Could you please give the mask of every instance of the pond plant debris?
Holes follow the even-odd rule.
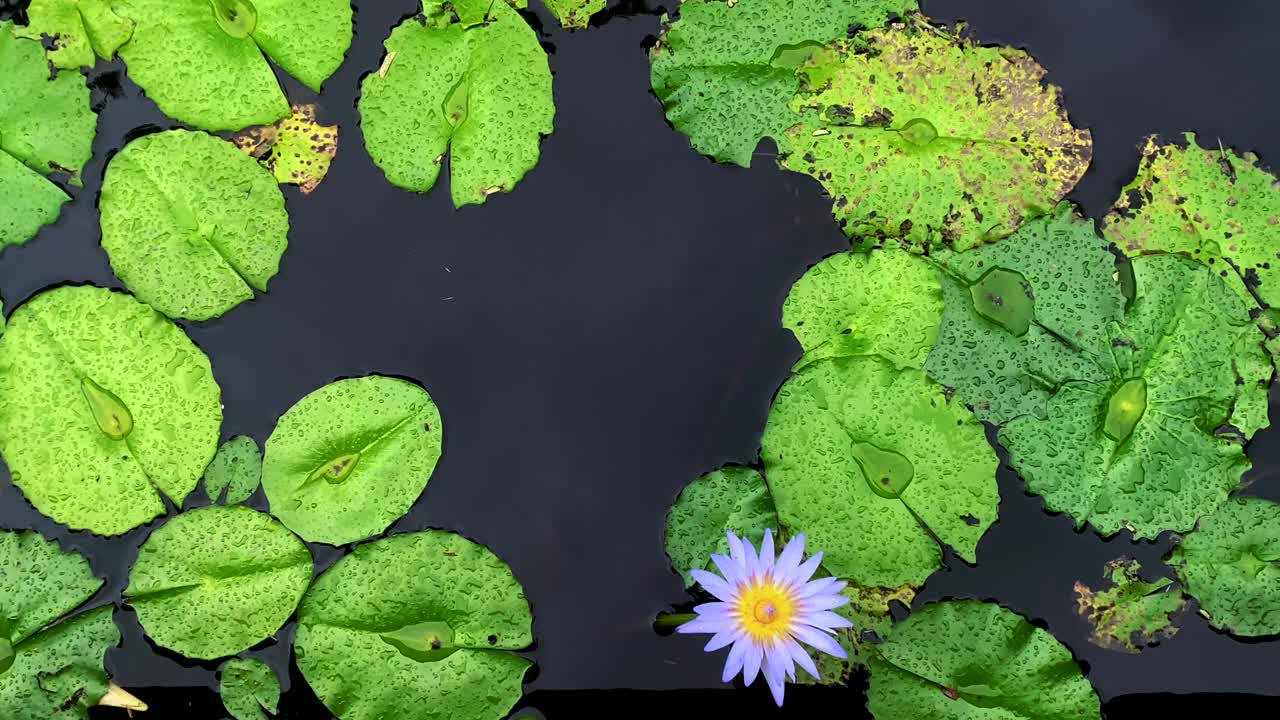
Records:
[[[1192,598],[1208,625],[1238,638],[1280,637],[1280,504],[1247,495],[1248,442],[1270,424],[1268,397],[1280,348],[1280,182],[1255,153],[1195,132],[1144,140],[1135,175],[1098,225],[1065,200],[1092,163],[1092,132],[1074,125],[1048,72],[1030,55],[930,21],[915,0],[682,0],[649,50],[650,84],[670,125],[710,160],[747,167],[769,139],[780,167],[815,179],[849,243],[794,282],[780,318],[801,353],[771,405],[757,462],[707,471],[681,491],[667,515],[665,549],[696,607],[678,634],[711,633],[708,652],[730,647],[722,680],[761,675],[780,706],[786,681],[844,685],[856,672],[870,675],[866,707],[880,720],[1022,716],[1051,720],[1101,719],[1101,701],[1071,651],[1044,629],[996,601],[951,600],[910,607],[929,578],[948,562],[975,564],[1000,508],[995,441],[1043,507],[1105,537],[1174,538],[1161,570],[1121,558],[1104,567],[1105,588],[1077,581],[1074,600],[1096,646],[1129,654],[1174,637]],[[193,660],[218,661],[221,701],[236,720],[277,713],[283,676],[250,653],[297,617],[294,658],[305,682],[340,720],[499,720],[520,701],[535,639],[529,599],[509,566],[486,547],[445,529],[384,534],[418,505],[444,451],[443,420],[430,392],[410,381],[374,374],[334,381],[299,398],[265,439],[223,436],[222,388],[188,330],[266,292],[289,246],[290,218],[281,183],[314,192],[336,158],[339,127],[320,124],[324,85],[344,61],[354,35],[350,0],[30,0],[23,25],[0,21],[0,250],[33,240],[81,190],[98,128],[86,72],[116,59],[161,112],[190,128],[136,133],[106,163],[99,197],[101,244],[124,291],[66,283],[26,297],[0,325],[0,449],[15,486],[36,511],[67,529],[110,537],[144,533],[122,597],[97,599],[105,583],[82,556],[31,530],[0,532],[0,717],[13,720],[86,719],[95,705],[143,712],[148,706],[108,678],[103,655],[120,642],[115,606],[128,603],[151,642]],[[366,153],[393,186],[426,194],[446,171],[455,209],[513,191],[536,167],[556,114],[549,47],[525,0],[423,0],[421,11],[389,29],[381,60],[363,71],[357,106]],[[603,0],[543,0],[562,27],[583,30],[616,12]],[[287,98],[276,69],[322,96],[319,104]],[[329,545],[342,556],[317,578],[310,543]],[[208,502],[182,512],[202,477]],[[271,511],[246,507],[261,486]]]

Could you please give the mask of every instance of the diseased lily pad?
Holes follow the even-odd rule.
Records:
[[[111,5],[116,14],[136,26],[128,42],[119,47],[119,55],[126,62],[128,74],[168,116],[208,131],[234,130],[273,123],[289,114],[289,105],[267,59],[314,91],[340,66],[353,37],[351,0],[115,0]]]
[[[1173,637],[1178,631],[1176,617],[1186,605],[1186,599],[1172,579],[1166,577],[1150,582],[1142,579],[1140,566],[1136,561],[1122,558],[1107,563],[1104,571],[1111,589],[1094,591],[1081,581],[1075,583],[1078,613],[1087,620],[1093,628],[1089,638],[1095,645],[1123,652],[1136,653],[1165,639]]]
[[[301,604],[296,642],[298,667],[319,698],[342,720],[378,720],[391,714],[400,720],[496,720],[506,716],[522,694],[521,680],[531,663],[514,652],[532,644],[532,617],[522,589],[506,564],[485,548],[450,532],[432,530],[400,535],[357,547],[318,579]]]
[[[192,491],[216,450],[222,418],[219,389],[206,356],[170,321],[130,296],[98,287],[61,287],[36,296],[15,311],[0,342],[0,449],[16,484],[40,512],[68,526],[110,536],[123,533],[166,512],[163,497],[179,506]]]
[[[337,152],[338,127],[321,125],[317,118],[317,108],[315,104],[293,105],[291,115],[275,124],[247,129],[232,139],[237,146],[254,158],[264,167],[272,172],[278,183],[298,185],[303,194],[309,194],[323,181]]]
[[[254,290],[265,292],[287,246],[289,223],[282,195],[273,176],[230,143],[201,132],[176,130],[148,135],[129,143],[108,165],[100,198],[102,242],[116,274],[139,298],[170,317],[200,320],[215,318],[254,296]]]
[[[441,452],[443,429],[439,412],[427,392],[416,384],[390,377],[371,376],[334,382],[307,395],[282,416],[266,444],[262,482],[274,514],[307,541],[343,545],[379,534],[407,512],[425,488]]]
[[[232,505],[244,502],[256,491],[261,482],[262,472],[262,454],[255,440],[246,436],[238,436],[230,439],[219,448],[212,461],[205,471],[205,490],[210,500],[217,501],[225,490],[227,494],[225,500],[226,504]]]
[[[1045,70],[1027,53],[1011,48],[988,47],[928,25],[922,17],[910,16],[909,21],[866,32],[854,40],[838,42],[809,58],[799,70],[805,85],[792,106],[802,120],[788,129],[782,166],[814,176],[835,199],[834,212],[849,237],[895,240],[918,251],[945,245],[961,251],[1011,234],[1029,217],[1045,212],[1073,189],[1090,164],[1093,146],[1089,131],[1074,129],[1063,109],[1058,88],[1044,83]]]
[[[192,658],[211,659],[234,655],[272,636],[293,613],[312,578],[312,557],[304,544],[270,516],[242,506],[209,506],[180,514],[153,532],[143,545],[131,570],[125,600],[136,609],[141,626],[156,643]]]
[[[1280,281],[1275,274],[1280,267],[1280,181],[1260,165],[1257,156],[1249,152],[1241,154],[1221,147],[1201,148],[1194,133],[1185,134],[1185,148],[1152,135],[1145,141],[1137,175],[1124,189],[1104,221],[1107,238],[1129,253],[1169,252],[1182,254],[1213,266],[1247,306],[1280,307]]]
[[[578,29],[586,28],[594,15],[604,10],[606,6],[606,0],[544,0],[547,7],[559,21],[562,27]]]
[[[68,197],[64,191],[44,176],[65,176],[71,185],[80,186],[80,172],[91,156],[97,118],[90,108],[89,91],[83,76],[75,72],[59,73],[52,77],[40,41],[19,38],[14,34],[23,29],[5,21],[0,23],[0,96],[5,100],[0,105],[0,198],[0,248],[24,243],[36,235],[40,228],[55,221]]]
[[[748,467],[729,466],[702,476],[687,486],[681,493],[668,513],[666,524],[665,547],[673,566],[683,577],[687,588],[696,584],[690,573],[691,568],[716,572],[709,555],[716,553],[729,556],[729,549],[726,530],[759,545],[766,529],[778,530],[778,518],[768,486],[758,472]]]
[[[1039,720],[1101,720],[1100,700],[1068,649],[1045,630],[1035,627],[1018,615],[995,604],[966,600],[930,604],[915,612],[897,626],[872,657],[868,708],[878,720],[925,718],[932,720],[1005,720],[1009,718],[1035,718]]]
[[[409,18],[395,28],[384,44],[387,51],[382,67],[364,78],[358,103],[367,150],[391,183],[408,190],[427,193],[434,185],[448,153],[451,194],[455,207],[482,202],[493,193],[511,190],[538,161],[541,138],[553,131],[552,79],[546,55],[536,35],[515,10],[503,2],[493,2],[486,23],[469,27],[462,21],[444,23],[441,18]]]
[[[783,325],[794,333],[805,353],[796,369],[820,358],[877,355],[900,367],[922,368],[936,340],[943,307],[943,301],[936,270],[920,257],[898,250],[841,253],[828,258],[810,269],[792,288],[783,306]]]
[[[220,670],[220,694],[225,709],[237,720],[264,720],[262,708],[274,715],[278,712],[278,704],[281,692],[280,682],[274,671],[262,661],[251,658],[235,658],[225,663]]]
[[[92,67],[96,62],[96,55],[109,60],[114,56],[119,47],[129,39],[133,30],[133,23],[115,14],[111,6],[111,0],[32,0],[27,9],[28,26],[14,28],[15,35],[48,43],[47,55],[56,68],[66,70]]]
[[[669,122],[688,137],[694,149],[719,161],[749,166],[758,142],[771,137],[781,145],[787,142],[785,131],[801,119],[787,106],[801,86],[795,68],[809,54],[826,43],[846,37],[851,27],[880,27],[892,16],[918,8],[916,0],[739,0],[733,4],[715,0],[687,0],[679,5],[679,18],[668,25],[650,53],[652,88],[664,107]]]
[[[997,458],[986,440],[982,425],[959,402],[949,402],[940,386],[915,369],[898,369],[878,357],[847,357],[816,361],[793,375],[777,394],[764,434],[762,457],[782,525],[793,530],[804,530],[812,547],[824,550],[824,566],[835,576],[874,588],[921,584],[942,563],[942,553],[935,536],[968,562],[974,562],[978,540],[996,518],[999,498],[995,477]]]
[[[119,643],[120,635],[113,623],[111,605],[70,617],[66,616],[94,595],[103,583],[79,554],[63,551],[57,544],[31,532],[0,531],[0,607],[4,612],[0,614],[0,715],[9,720],[46,720],[51,717],[88,718],[88,711],[107,691],[107,681],[102,659],[107,649]]]
[[[909,607],[919,589],[910,585],[893,588],[871,588],[850,584],[840,593],[850,598],[850,602],[831,611],[855,623],[853,627],[836,629],[835,638],[847,654],[847,659],[842,659],[823,653],[817,653],[813,659],[820,675],[816,680],[803,673],[796,673],[799,684],[846,685],[856,669],[866,667],[877,646],[893,629],[891,609],[893,603],[897,602]]]
[[[1280,634],[1280,504],[1259,498],[1232,498],[1211,515],[1204,518],[1193,532],[1187,534],[1173,551],[1168,562],[1214,626],[1243,637],[1254,637]]]

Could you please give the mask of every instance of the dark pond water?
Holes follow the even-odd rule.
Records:
[[[791,689],[786,710],[775,712],[763,686],[739,693],[719,689],[720,655],[704,655],[699,640],[657,637],[649,626],[655,614],[687,599],[661,548],[664,514],[686,482],[722,464],[755,460],[769,403],[800,350],[779,326],[780,300],[807,267],[846,245],[816,182],[776,169],[766,144],[751,171],[711,164],[668,127],[649,89],[645,42],[657,32],[662,1],[611,1],[612,13],[587,32],[564,33],[541,7],[525,15],[542,33],[556,76],[556,132],[543,145],[541,162],[514,192],[456,213],[443,186],[422,197],[389,186],[364,152],[354,105],[360,77],[378,66],[388,28],[419,8],[418,0],[357,1],[355,44],[320,98],[322,120],[341,125],[340,153],[327,180],[309,198],[288,190],[291,244],[269,293],[213,322],[187,325],[188,334],[208,353],[224,392],[226,435],[248,434],[264,442],[279,415],[305,394],[333,379],[375,372],[409,377],[428,387],[446,419],[446,452],[425,494],[391,532],[442,526],[482,542],[511,564],[535,608],[536,670],[523,703],[550,718],[595,718],[624,711],[684,716],[810,717],[819,710],[857,718],[863,701],[856,690]],[[1280,145],[1275,73],[1280,67],[1280,3],[1264,0],[931,0],[925,10],[940,20],[968,19],[980,38],[1030,49],[1063,87],[1073,120],[1094,130],[1096,161],[1073,198],[1099,216],[1136,169],[1137,144],[1145,133],[1191,129],[1278,162]],[[1113,718],[1139,718],[1164,708],[1218,713],[1278,710],[1280,642],[1243,642],[1213,631],[1197,616],[1188,617],[1179,636],[1136,657],[1091,646],[1073,609],[1072,583],[1099,580],[1103,562],[1124,554],[1157,568],[1169,542],[1133,544],[1124,534],[1107,542],[1045,512],[1011,472],[1001,471],[1001,519],[979,546],[977,568],[954,559],[925,586],[920,602],[947,597],[994,598],[1045,626],[1077,652]],[[176,126],[144,98],[116,62],[89,74],[103,115],[85,187],[38,239],[0,257],[0,288],[10,309],[50,285],[71,282],[118,286],[99,244],[96,197],[107,158],[136,135]],[[127,608],[116,614],[125,639],[106,659],[114,678],[152,705],[152,718],[221,718],[213,664],[193,663],[153,646]],[[110,541],[65,530],[33,511],[3,472],[0,476],[0,527],[35,528],[85,553],[109,583],[96,602],[117,601],[147,527]],[[1280,500],[1280,429],[1261,432],[1249,450],[1255,464],[1249,492]],[[330,717],[292,669],[280,716],[292,720]],[[252,652],[281,669],[291,668],[292,627]],[[326,568],[342,551],[316,545],[317,564]],[[312,95],[288,80],[295,101]]]

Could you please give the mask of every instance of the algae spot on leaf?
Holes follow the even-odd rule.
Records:
[[[1186,604],[1186,598],[1170,578],[1160,578],[1150,582],[1142,579],[1140,565],[1134,560],[1122,558],[1107,563],[1103,572],[1111,585],[1110,589],[1094,591],[1082,582],[1077,581],[1074,588],[1077,598],[1077,611],[1092,627],[1089,639],[1094,644],[1104,648],[1130,653],[1136,653],[1176,634],[1178,630],[1176,619]]]
[[[1020,616],[993,603],[964,600],[927,604],[895,627],[870,660],[871,680],[868,692],[868,708],[877,720],[900,720],[904,718],[986,718],[1023,717],[1041,720],[1102,720],[1100,699],[1067,648],[1055,638]]]
[[[209,499],[217,502],[225,489],[226,493],[225,503],[229,505],[241,503],[251,497],[261,483],[262,469],[262,454],[255,440],[246,436],[237,436],[228,440],[219,448],[212,461],[205,471],[205,490]]]
[[[685,487],[668,513],[666,521],[665,548],[674,568],[681,574],[687,588],[693,586],[695,582],[690,574],[691,569],[715,570],[709,555],[716,553],[728,556],[729,549],[726,531],[730,531],[758,545],[763,537],[765,530],[778,528],[778,518],[769,489],[758,472],[748,467],[729,466],[702,476]]]
[[[170,317],[197,320],[216,318],[253,296],[254,291],[265,292],[287,247],[289,222],[282,195],[273,176],[230,143],[201,132],[176,130],[139,137],[113,158],[107,169],[100,198],[102,242],[117,276],[137,297]]]
[[[219,690],[224,708],[237,720],[264,720],[262,708],[274,715],[277,713],[281,689],[279,679],[274,671],[262,661],[252,658],[235,658],[224,663],[219,672]]]
[[[312,557],[303,543],[272,517],[242,506],[212,506],[181,513],[157,530],[143,543],[130,574],[124,600],[136,610],[143,629],[158,644],[192,658],[211,659],[234,655],[274,635],[293,613],[312,578]]]
[[[107,680],[102,661],[107,649],[119,643],[120,635],[112,621],[112,606],[90,610],[71,617],[66,616],[93,596],[104,582],[94,575],[85,559],[32,532],[0,531],[0,604],[6,611],[0,621],[0,649],[5,650],[4,669],[0,671],[0,715],[9,720],[46,720],[52,716],[88,719],[88,710],[107,692]]]
[[[317,93],[343,60],[352,40],[352,9],[350,0],[128,0],[111,6],[120,17],[135,24],[132,35],[118,50],[130,76],[167,115],[207,131],[235,130],[273,123],[289,114],[289,106],[267,58]]]
[[[532,616],[521,586],[505,564],[485,548],[450,532],[432,530],[398,535],[357,547],[318,579],[305,598],[298,615],[297,664],[309,685],[330,710],[345,720],[382,720],[389,712],[401,720],[496,720],[506,716],[522,694],[522,679],[531,663],[516,653],[532,644]],[[442,646],[433,650],[433,638]]]
[[[27,9],[28,25],[14,30],[17,36],[39,41],[47,38],[53,47],[46,52],[50,60],[57,69],[67,70],[92,67],[96,62],[95,55],[110,60],[122,44],[128,41],[133,32],[133,23],[119,16],[113,11],[110,0],[32,0]]]
[[[455,207],[481,202],[497,191],[510,191],[537,163],[541,138],[553,131],[554,104],[548,59],[535,34],[516,11],[500,0],[490,3],[484,23],[469,26],[462,20],[450,22],[447,13],[426,24],[410,17],[394,29],[384,44],[391,62],[363,80],[358,106],[368,152],[392,184],[416,192],[428,192],[435,184],[447,153],[450,159],[450,191]]]
[[[207,358],[175,324],[128,295],[90,286],[56,288],[38,295],[14,311],[0,345],[0,449],[17,485],[40,512],[67,526],[106,535],[121,534],[165,512],[162,495],[179,506],[192,491],[216,450],[222,417],[219,389]]]
[[[816,361],[794,374],[777,394],[765,431],[762,454],[766,473],[783,527],[805,532],[812,546],[824,550],[824,566],[834,575],[872,588],[921,584],[943,561],[935,536],[969,562],[974,562],[978,540],[996,519],[999,499],[995,476],[997,461],[980,424],[964,406],[946,399],[943,389],[915,368],[898,369],[878,357],[844,357]]]
[[[40,228],[55,221],[69,196],[46,176],[69,175],[68,182],[75,187],[80,185],[79,174],[91,155],[98,117],[90,109],[89,91],[83,76],[76,72],[58,73],[52,77],[40,41],[20,38],[14,34],[21,29],[8,22],[0,22],[0,95],[4,99],[4,112],[0,113],[0,198],[0,248],[24,243],[36,235]]]
[[[1260,165],[1256,155],[1218,147],[1201,148],[1194,133],[1185,134],[1185,148],[1152,135],[1145,142],[1136,178],[1123,189],[1112,210],[1103,220],[1107,238],[1129,253],[1179,253],[1211,265],[1225,275],[1227,282],[1249,308],[1280,306],[1280,278],[1277,274],[1276,252],[1280,252],[1280,181]]]
[[[544,0],[544,3],[564,28],[577,29],[586,28],[593,16],[606,8],[606,0]]]
[[[266,444],[262,483],[274,513],[285,525],[308,541],[342,546],[380,533],[405,514],[422,493],[441,454],[443,430],[439,412],[426,390],[415,384],[390,377],[372,376],[337,381],[310,393],[284,414]]]
[[[1174,548],[1168,562],[1213,625],[1240,637],[1260,637],[1280,634],[1280,504],[1259,498],[1232,498],[1207,517]]]
[[[317,106],[313,104],[293,105],[291,115],[272,125],[249,128],[232,138],[233,142],[273,174],[279,184],[296,184],[303,194],[309,194],[323,181],[337,152],[338,126],[324,126],[317,120]]]
[[[1023,51],[985,46],[932,26],[916,14],[904,22],[865,32],[853,40],[840,40],[809,60],[799,71],[804,83],[792,106],[797,120],[788,128],[781,165],[816,177],[836,200],[833,210],[849,237],[893,238],[917,251],[947,245],[961,251],[1011,234],[1025,221],[1057,203],[1075,187],[1092,159],[1090,131],[1074,129],[1062,107],[1058,88],[1043,82],[1045,70]]]
[[[811,47],[845,38],[851,27],[880,27],[893,15],[918,8],[917,0],[739,0],[735,4],[711,0],[688,0],[679,5],[678,19],[668,25],[650,53],[652,87],[673,127],[687,136],[695,150],[720,161],[749,167],[759,140],[772,137],[781,147],[788,143],[786,131],[801,119],[788,106],[801,86],[796,73],[796,57],[807,57]]]

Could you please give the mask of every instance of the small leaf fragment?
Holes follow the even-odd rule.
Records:
[[[281,689],[279,679],[274,671],[263,662],[254,658],[235,658],[223,664],[220,670],[220,683],[219,690],[224,708],[237,720],[263,720],[262,708],[274,715],[277,713]]]
[[[579,29],[586,28],[594,15],[604,10],[606,6],[606,0],[543,0],[547,7],[556,17],[563,28]]]
[[[213,460],[205,471],[205,488],[207,496],[214,501],[218,501],[224,490],[228,491],[225,502],[230,505],[241,503],[248,499],[257,489],[261,482],[262,468],[262,454],[255,440],[246,436],[237,436],[226,441],[218,450]]]
[[[1175,618],[1186,605],[1186,598],[1170,578],[1160,578],[1150,583],[1142,579],[1140,565],[1134,560],[1122,558],[1107,562],[1104,573],[1111,585],[1110,589],[1094,591],[1078,580],[1074,587],[1077,597],[1077,612],[1093,626],[1089,640],[1100,647],[1130,653],[1136,653],[1176,634],[1178,630]]]
[[[234,143],[272,173],[279,184],[296,184],[303,194],[309,194],[323,181],[337,153],[338,127],[321,125],[317,118],[317,106],[313,104],[292,105],[292,114],[273,125],[249,128],[232,137]]]

